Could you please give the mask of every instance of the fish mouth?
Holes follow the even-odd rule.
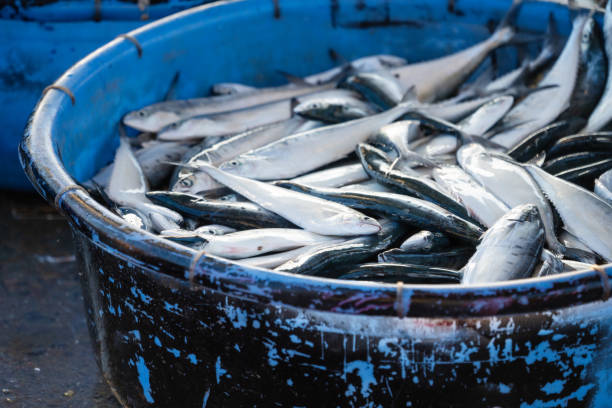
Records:
[[[374,221],[370,222],[366,221],[364,221],[359,224],[359,226],[365,228],[371,228],[372,233],[377,233],[381,231],[382,229],[382,227],[378,222]]]

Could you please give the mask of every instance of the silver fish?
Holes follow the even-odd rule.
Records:
[[[503,281],[524,278],[532,275],[532,271],[539,260],[544,241],[544,231],[538,209],[535,205],[527,204],[513,208],[494,224],[483,236],[477,248],[475,253],[462,270],[463,274],[462,284],[474,284]]]
[[[364,181],[369,179],[369,177],[364,170],[360,162],[341,166],[334,167],[324,170],[318,171],[292,179],[291,181],[315,187],[339,187]]]
[[[605,128],[612,120],[612,64],[608,59],[608,74],[604,92],[599,102],[589,117],[587,124],[583,130],[583,132],[594,132]],[[612,54],[612,5],[610,1],[608,1],[605,11],[603,28],[605,40],[605,51],[609,59]]]
[[[612,169],[602,174],[599,178],[595,180],[594,187],[594,192],[600,197],[612,205]]]
[[[537,206],[546,232],[546,241],[550,250],[556,253],[563,253],[564,248],[556,237],[552,209],[538,186],[524,169],[517,164],[512,163],[507,159],[499,157],[486,151],[482,146],[475,144],[470,144],[462,147],[458,152],[457,158],[461,167],[486,189],[511,208],[524,204],[533,204]]]
[[[452,197],[464,205],[467,210],[469,215],[485,226],[490,227],[510,209],[507,206],[479,184],[468,174],[458,166],[444,166],[433,169],[434,179],[451,193]]]
[[[364,141],[384,125],[400,117],[412,108],[412,104],[406,103],[381,113],[364,118],[319,128],[289,136],[235,158],[230,162],[223,163],[219,168],[229,173],[260,180],[268,180],[289,179],[303,174],[343,158],[354,150],[357,144]]]
[[[416,95],[421,102],[430,102],[441,99],[450,95],[460,86],[490,53],[497,48],[511,41],[515,35],[513,27],[504,26],[499,29],[488,39],[459,52],[436,59],[392,69],[391,71],[407,89],[414,87]]]
[[[176,181],[172,186],[172,191],[194,194],[222,187],[222,185],[218,183],[205,172],[198,171],[191,167],[192,163],[198,161],[207,161],[216,166],[224,162],[232,159],[236,156],[265,145],[286,136],[302,126],[304,120],[300,118],[293,118],[289,120],[251,130],[222,141],[208,148],[201,151],[188,160],[185,166],[178,172]]]
[[[159,140],[190,140],[208,137],[216,137],[228,136],[243,133],[256,128],[290,119],[292,115],[292,104],[291,100],[286,99],[230,112],[192,117],[175,122],[160,130],[158,137]]]
[[[273,269],[281,265],[294,259],[303,254],[313,250],[315,248],[320,247],[320,245],[310,245],[286,251],[248,258],[238,260],[242,264],[254,267]],[[328,245],[342,242],[342,240],[327,242],[325,245]]]
[[[426,231],[425,230],[414,234],[409,237],[400,245],[400,249],[407,252],[414,253],[426,253],[431,252],[449,247],[450,243],[449,239],[444,234],[436,232]]]
[[[207,238],[208,242],[204,247],[206,253],[231,259],[240,259],[252,257],[272,252],[283,251],[305,246],[331,242],[338,239],[330,236],[321,235],[307,231],[298,229],[280,228],[263,228],[261,229],[240,231],[219,236],[210,236]]]
[[[160,102],[129,113],[123,119],[123,123],[128,126],[145,132],[158,132],[173,123],[197,116],[217,114],[244,109],[268,103],[284,100],[289,100],[294,97],[327,89],[332,89],[335,85],[335,81],[320,85],[286,86],[267,88],[259,88],[251,92],[192,99]]]
[[[556,119],[569,105],[571,96],[573,92],[578,72],[580,53],[580,46],[583,30],[588,19],[587,15],[579,15],[574,19],[572,31],[561,54],[551,69],[537,86],[556,86],[551,88],[541,90],[530,94],[526,97],[511,110],[501,123],[501,126],[507,127],[514,124],[521,124],[511,128],[495,135],[491,140],[508,148],[510,148],[519,143],[524,138],[534,131],[547,125]]]
[[[589,191],[583,188],[554,176],[536,166],[526,164],[525,168],[551,202],[559,214],[567,231],[577,237],[594,252],[598,254],[608,262],[612,262],[612,205]]]
[[[145,146],[133,153],[141,168],[145,178],[151,186],[158,186],[167,178],[172,171],[173,166],[165,162],[173,162],[179,160],[190,148],[188,144],[173,142],[162,143],[158,142],[150,142]],[[113,169],[114,163],[111,163],[98,172],[92,179],[94,182],[103,187],[108,185]]]
[[[549,251],[543,248],[540,258],[540,264],[536,267],[534,272],[533,277],[539,277],[555,275],[564,272],[564,265],[561,258]]]
[[[324,235],[335,235],[342,236],[376,234],[382,228],[376,220],[346,206],[258,181],[230,174],[218,169],[207,163],[199,163],[199,167],[221,183],[264,208],[279,215],[300,227],[312,232]]]
[[[361,99],[358,94],[347,90],[340,89],[336,90],[321,93],[308,95],[294,99],[294,105],[293,112],[305,118],[313,120],[319,120],[330,123],[337,123],[360,118],[377,113],[377,110]]]
[[[211,88],[211,93],[214,95],[227,95],[253,92],[257,89],[254,87],[238,83],[225,83],[220,83],[214,84]]]
[[[154,229],[159,229],[160,224],[164,221],[159,217],[164,217],[174,225],[181,224],[183,220],[181,215],[172,210],[153,204],[145,195],[148,189],[148,185],[140,167],[131,150],[129,143],[125,138],[121,137],[119,146],[116,152],[113,169],[107,188],[105,190],[109,198],[117,204],[137,209],[150,217]],[[151,218],[151,214],[157,215]]]

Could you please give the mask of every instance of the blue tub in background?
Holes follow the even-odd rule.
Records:
[[[414,60],[434,58],[468,46],[489,36],[486,24],[500,20],[511,1],[381,0],[244,0],[199,7],[159,21],[130,33],[143,46],[141,59],[134,44],[122,39],[112,41],[72,67],[55,83],[73,92],[75,103],[61,90],[49,91],[39,102],[28,123],[20,148],[21,163],[37,191],[65,215],[73,232],[91,336],[101,372],[120,402],[129,407],[499,407],[574,407],[609,408],[612,404],[612,300],[608,300],[611,266],[547,277],[476,286],[379,284],[336,280],[267,271],[208,256],[129,226],[78,186],[112,158],[118,141],[117,123],[125,113],[162,99],[176,71],[181,73],[177,93],[182,98],[205,94],[213,82],[238,81],[255,85],[280,84],[276,69],[303,75],[331,68],[330,49],[348,59],[376,53],[391,53]],[[520,13],[519,27],[542,32],[551,10],[566,33],[570,24],[566,9],[557,5],[529,2]]]
[[[9,0],[0,3],[0,122],[0,188],[21,189],[31,189],[31,185],[25,176],[18,160],[17,148],[29,115],[45,87],[53,82],[75,62],[122,33],[126,33],[155,19],[198,5],[209,2],[211,0],[168,0],[161,2],[154,0],[150,6],[139,6],[135,0],[66,1],[56,0],[36,2]]]

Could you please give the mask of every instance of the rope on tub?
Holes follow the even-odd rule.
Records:
[[[188,272],[188,276],[190,285],[193,285],[195,276],[195,271],[196,267],[200,260],[205,254],[205,250],[199,250],[193,258],[190,265]]]
[[[395,306],[397,313],[397,317],[401,318],[405,317],[406,313],[406,311],[404,307],[403,296],[403,284],[402,280],[397,282],[396,293],[396,297]]]
[[[63,92],[70,97],[72,105],[74,106],[76,102],[75,97],[72,91],[66,87],[61,85],[52,84],[44,88],[42,92],[42,96],[44,96],[49,90],[53,89],[58,90]]]
[[[129,41],[136,47],[138,55],[138,59],[142,57],[143,49],[141,45],[137,39],[131,35],[129,34],[120,34],[115,38],[123,38]]]
[[[607,273],[603,267],[598,265],[592,265],[592,269],[598,273],[601,279],[603,293],[602,294],[602,299],[603,301],[607,301],[610,297],[611,289],[609,278]]]

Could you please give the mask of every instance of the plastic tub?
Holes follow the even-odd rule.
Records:
[[[153,1],[152,5],[139,7],[136,0],[115,1],[111,0],[86,1],[80,0],[48,0],[35,2],[12,0],[0,2],[0,98],[2,130],[0,134],[0,188],[31,189],[31,185],[24,175],[18,160],[17,150],[28,116],[45,87],[54,81],[75,62],[120,34],[128,32],[153,20],[210,1],[198,0],[179,0]]]
[[[182,12],[130,33],[143,47],[142,59],[131,42],[116,39],[75,65],[56,82],[74,93],[75,104],[62,91],[52,90],[41,99],[28,124],[20,149],[22,164],[39,193],[61,210],[73,228],[93,344],[102,373],[123,405],[134,407],[273,406],[396,406],[609,407],[612,403],[612,312],[608,279],[612,268],[476,287],[351,283],[247,268],[218,258],[205,256],[129,227],[74,183],[85,180],[110,159],[117,144],[117,123],[126,112],[161,99],[172,76],[181,71],[180,96],[203,95],[215,81],[241,81],[257,85],[273,83],[277,68],[301,75],[331,67],[330,48],[348,59],[375,53],[393,53],[414,59],[434,57],[466,46],[487,36],[486,22],[500,18],[510,2],[465,0],[451,8],[442,0],[415,0],[408,2],[333,0],[285,0],[278,2],[246,1],[228,2]],[[528,4],[520,15],[522,28],[543,29],[549,9],[557,13],[559,23],[568,21],[565,9],[548,4]]]

